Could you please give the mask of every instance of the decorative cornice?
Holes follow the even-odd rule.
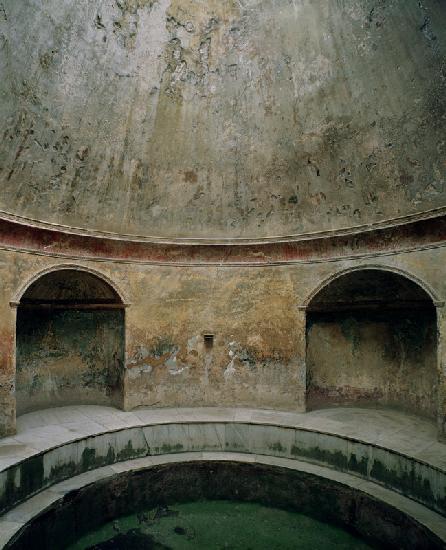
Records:
[[[446,205],[437,208],[371,223],[337,229],[285,235],[258,237],[173,237],[151,236],[132,234],[126,234],[65,225],[31,218],[0,210],[0,220],[9,221],[28,227],[53,231],[64,234],[98,238],[110,240],[141,243],[167,245],[178,245],[199,246],[203,245],[222,246],[241,246],[298,242],[317,239],[359,235],[368,232],[395,227],[412,223],[446,216]]]
[[[446,212],[437,212],[437,216],[403,223],[388,227],[378,227],[347,235],[318,236],[292,241],[283,241],[243,244],[196,244],[176,243],[172,244],[117,239],[103,236],[79,235],[53,228],[49,229],[26,224],[22,221],[0,219],[0,249],[78,261],[83,260],[177,266],[230,266],[237,267],[253,266],[257,267],[303,263],[312,263],[376,257],[437,248],[446,246]]]

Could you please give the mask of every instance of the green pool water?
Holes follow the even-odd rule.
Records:
[[[304,515],[255,504],[223,501],[205,501],[173,505],[167,508],[161,507],[121,518],[83,537],[75,544],[69,547],[69,550],[141,550],[145,549],[164,550],[170,549],[175,550],[283,550],[294,549],[317,550],[365,550],[371,547],[342,529],[312,519]]]

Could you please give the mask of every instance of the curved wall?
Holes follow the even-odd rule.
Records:
[[[437,329],[433,324],[429,336],[434,339],[436,330],[439,336],[436,366],[438,375],[438,402],[429,404],[431,415],[437,408],[440,434],[445,433],[445,383],[443,338],[446,333],[442,299],[446,296],[446,289],[441,267],[446,260],[445,251],[441,244],[426,248],[370,254],[363,259],[311,258],[287,262],[282,265],[224,263],[210,266],[199,252],[194,257],[195,265],[166,265],[140,262],[76,259],[77,265],[110,281],[127,302],[125,332],[124,407],[213,406],[218,405],[272,408],[284,410],[303,411],[307,405],[306,308],[318,289],[339,274],[365,268],[384,269],[412,279],[427,292],[437,308]],[[1,368],[0,373],[1,433],[11,433],[15,427],[16,333],[16,306],[27,281],[34,281],[43,273],[62,267],[73,268],[74,261],[53,257],[44,251],[4,250],[0,250],[0,294]],[[213,345],[206,344],[203,334],[214,334]],[[421,362],[416,375],[427,381]],[[54,405],[49,396],[40,403],[42,407]],[[435,377],[434,363],[430,364],[429,377]],[[353,366],[357,376],[364,365]],[[388,385],[387,377],[381,376],[380,383]]]
[[[70,226],[121,233],[163,237],[250,238],[296,234],[364,225],[445,205],[444,162],[446,15],[445,4],[436,0],[398,0],[377,3],[371,0],[254,0],[221,2],[217,0],[146,0],[62,2],[58,0],[17,2],[9,0],[0,14],[1,82],[0,209],[10,213]]]

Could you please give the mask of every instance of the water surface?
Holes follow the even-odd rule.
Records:
[[[317,521],[302,514],[271,508],[256,504],[222,501],[202,501],[157,508],[120,518],[83,537],[68,550],[239,550],[289,550],[293,549],[312,550],[370,550],[370,546],[343,529]]]

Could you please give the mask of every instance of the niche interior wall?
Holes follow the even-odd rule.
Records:
[[[23,294],[17,307],[16,334],[16,397],[17,415],[41,408],[74,404],[109,404],[122,407],[123,399],[125,320],[124,306],[116,292],[104,281],[97,276],[80,269],[59,269],[43,275],[31,284]]]
[[[311,301],[307,310],[307,408],[312,409],[336,405],[391,406],[435,418],[437,414],[439,374],[437,363],[437,314],[432,299],[420,286],[401,275],[386,271],[364,269],[347,273],[330,282]]]

